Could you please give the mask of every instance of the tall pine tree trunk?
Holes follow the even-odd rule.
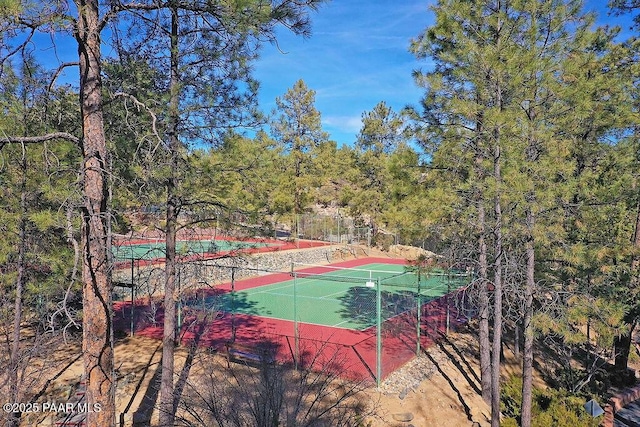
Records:
[[[502,238],[502,220],[500,184],[501,180],[501,163],[500,138],[497,134],[494,149],[494,176],[496,183],[496,193],[494,201],[495,228],[494,231],[495,241],[494,278],[493,343],[492,341],[491,381],[491,404],[492,412],[491,421],[492,427],[499,427],[500,423],[500,381],[502,334],[502,259],[503,255]]]
[[[23,305],[23,296],[25,277],[26,232],[27,220],[26,194],[27,168],[26,147],[23,143],[22,147],[21,170],[22,175],[20,186],[20,213],[18,239],[17,273],[14,306],[14,320],[12,342],[10,358],[9,386],[10,392],[10,402],[20,402],[19,372],[20,347],[21,329]],[[18,426],[20,413],[9,414],[9,426]]]
[[[167,188],[168,201],[166,215],[166,244],[165,283],[163,336],[162,366],[159,405],[159,414],[160,426],[173,426],[174,416],[174,382],[175,360],[176,332],[176,251],[177,210],[174,184],[170,183]],[[172,176],[171,181],[176,180]]]
[[[530,205],[526,212],[526,225],[528,234],[526,244],[526,276],[524,308],[524,335],[523,358],[523,377],[521,411],[521,427],[531,427],[532,406],[533,356],[534,332],[532,323],[533,313],[533,297],[535,282],[535,255],[533,231],[535,218]]]
[[[491,374],[491,423],[492,427],[500,427],[500,382],[502,347],[502,324],[503,320],[502,307],[502,262],[503,258],[502,213],[502,168],[501,150],[502,138],[500,126],[496,123],[493,132],[493,177],[495,185],[494,206],[494,261],[493,265],[494,271],[494,284],[493,331]],[[494,104],[501,114],[503,111],[503,96],[502,77],[499,71],[494,71],[496,80],[493,94]],[[495,35],[495,45],[500,58],[502,55],[501,49],[502,43],[502,19],[498,17]],[[498,1],[498,12],[502,14],[503,5]]]
[[[625,372],[628,367],[628,363],[632,338],[635,327],[635,323],[632,319],[623,334],[614,337],[614,361],[616,370],[620,372]],[[639,275],[640,271],[640,257],[637,253],[640,249],[640,202],[636,210],[636,219],[634,233],[632,242],[634,253],[632,257],[631,264],[630,292],[638,296],[638,285],[640,281]]]
[[[86,380],[86,400],[89,405],[101,404],[100,412],[88,412],[86,422],[87,426],[110,426],[115,424],[115,394],[113,352],[112,309],[112,288],[107,253],[109,249],[107,235],[107,194],[106,187],[107,153],[102,114],[101,67],[99,5],[97,0],[77,1],[78,16],[76,34],[79,50],[80,93],[83,133],[82,143],[83,165],[83,185],[82,228],[83,267],[82,271],[83,293],[83,351]]]
[[[530,427],[532,420],[533,367],[534,356],[533,351],[534,340],[533,315],[533,298],[535,287],[535,240],[534,231],[536,218],[534,212],[537,200],[535,190],[541,183],[537,183],[536,187],[525,194],[525,238],[526,274],[524,294],[524,305],[523,322],[524,338],[522,368],[523,381],[522,386],[521,415],[521,427]],[[524,155],[525,162],[531,166],[529,170],[533,171],[535,162],[539,161],[540,150],[535,130],[537,118],[537,111],[530,102],[527,114],[530,122],[528,141]]]
[[[481,282],[479,292],[479,340],[482,396],[484,401],[490,404],[491,400],[491,362],[489,324],[489,317],[490,307],[488,291],[487,268],[487,248],[484,235],[483,229],[479,244],[480,248],[479,262],[480,266],[480,278]],[[479,220],[484,224],[485,219],[484,206],[479,211]]]
[[[490,346],[489,323],[489,314],[490,308],[488,290],[488,276],[487,247],[485,239],[485,227],[486,221],[485,214],[484,201],[481,196],[478,201],[478,220],[479,236],[478,240],[479,250],[479,274],[480,278],[479,297],[479,343],[482,397],[488,405],[491,401],[491,367]]]
[[[177,179],[178,159],[180,154],[179,129],[179,84],[178,9],[174,6],[171,10],[171,66],[169,121],[169,146],[171,162],[167,185],[166,233],[165,289],[164,304],[163,348],[159,413],[160,426],[169,427],[174,425],[174,379],[176,332],[176,273],[177,269],[176,246],[177,223],[179,211],[179,199],[177,193],[178,177]]]

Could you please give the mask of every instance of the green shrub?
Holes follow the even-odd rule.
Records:
[[[373,243],[374,245],[378,247],[384,251],[388,251],[391,245],[393,245],[395,239],[393,235],[380,233],[378,233],[374,236]]]
[[[555,371],[554,380],[553,388],[570,390],[578,384],[586,376],[584,369],[571,367],[564,367]],[[601,396],[605,395],[611,384],[610,374],[605,369],[600,369],[594,373],[587,384],[582,385],[580,392],[584,395]]]
[[[572,394],[564,390],[547,389],[547,390],[534,389],[532,403],[532,427],[539,427],[597,427],[602,417],[594,418],[587,413],[583,406],[588,399],[582,395]],[[513,376],[502,388],[501,399],[501,407],[503,418],[502,426],[519,426],[521,411],[522,387],[522,378]]]

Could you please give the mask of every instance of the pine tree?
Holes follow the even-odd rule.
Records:
[[[592,76],[604,76],[608,69],[600,59],[611,46],[612,34],[605,31],[591,31],[592,18],[582,14],[580,1],[518,2],[489,1],[476,3],[448,1],[439,3],[436,13],[436,24],[414,43],[413,50],[420,56],[432,56],[435,60],[435,71],[417,75],[417,81],[427,89],[420,118],[425,136],[423,145],[434,150],[433,167],[441,165],[458,171],[457,191],[468,195],[467,204],[461,198],[456,199],[470,214],[476,233],[478,266],[481,284],[493,272],[493,343],[491,351],[491,386],[487,385],[486,374],[488,362],[486,308],[487,296],[479,291],[481,359],[483,395],[490,389],[492,408],[492,425],[500,425],[500,366],[503,290],[506,283],[523,278],[523,310],[525,336],[521,425],[530,426],[531,419],[534,319],[533,300],[542,271],[548,271],[536,255],[562,243],[564,235],[558,233],[563,217],[557,208],[557,202],[569,204],[565,197],[575,183],[571,174],[574,164],[571,135],[589,134],[595,141],[620,123],[605,113],[595,120],[593,106],[585,97],[594,83]],[[519,259],[519,252],[526,261],[521,267],[526,274],[508,278],[506,261]],[[615,110],[618,87],[596,101],[604,111]],[[572,64],[580,64],[580,75],[572,75]],[[576,107],[572,115],[566,115],[567,104]],[[589,124],[601,126],[592,133]],[[574,120],[587,116],[589,123]]]
[[[78,153],[70,143],[46,144],[28,144],[24,143],[7,145],[2,151],[3,164],[0,173],[3,191],[0,197],[0,220],[5,238],[0,246],[0,301],[4,302],[0,320],[7,335],[5,351],[0,359],[2,383],[0,390],[13,401],[24,401],[36,380],[27,368],[36,354],[47,351],[41,347],[60,332],[58,308],[62,307],[69,312],[77,310],[78,283],[72,273],[73,257],[66,243],[66,213],[71,213],[79,201],[74,194],[76,177],[74,163],[78,162]],[[48,77],[28,52],[22,51],[17,67],[4,67],[0,80],[3,95],[0,101],[0,108],[4,113],[0,126],[0,131],[5,134],[28,135],[55,130],[55,123],[51,119],[68,94],[62,91],[60,100],[43,90],[43,83]],[[18,425],[20,413],[9,414],[9,425]],[[23,331],[25,325],[32,326],[28,334]],[[64,298],[66,287],[70,298]],[[12,307],[7,306],[12,297]]]
[[[417,173],[417,158],[403,157],[409,154],[408,140],[404,118],[393,110],[383,101],[377,104],[372,110],[362,114],[362,127],[358,133],[355,146],[356,162],[359,174],[354,177],[354,184],[357,189],[356,193],[349,202],[351,214],[365,222],[374,230],[385,225],[399,225],[404,221],[394,221],[392,212],[397,206],[392,202],[400,202],[402,198],[396,197],[394,201],[392,196],[399,196],[398,192],[393,193],[393,185],[397,182],[394,176],[399,172],[398,161],[407,160],[413,164],[405,165]]]
[[[128,8],[134,13],[127,16],[131,21],[126,34],[117,40],[119,53],[124,58],[131,57],[149,62],[163,81],[167,94],[157,116],[163,116],[162,134],[158,133],[161,163],[156,156],[150,177],[157,182],[154,187],[164,189],[165,220],[164,230],[166,242],[165,253],[163,364],[160,393],[160,424],[172,425],[174,417],[174,350],[176,343],[176,301],[180,298],[176,283],[178,259],[176,248],[178,230],[193,225],[193,221],[179,223],[179,217],[184,208],[192,206],[220,206],[222,199],[211,191],[205,200],[195,200],[186,192],[185,183],[193,173],[189,167],[193,148],[199,145],[214,147],[221,145],[223,136],[232,128],[257,126],[260,118],[255,109],[256,83],[251,76],[251,63],[256,57],[260,37],[275,40],[274,27],[279,24],[287,25],[297,34],[307,35],[309,31],[308,9],[315,9],[322,1],[309,0],[302,2],[282,1],[264,5],[260,3],[238,4],[218,4],[213,7],[208,3],[197,3],[186,6],[172,3],[149,10],[145,5],[133,5]]]
[[[457,170],[458,185],[468,194],[468,199],[457,199],[464,205],[463,209],[471,211],[469,226],[476,230],[478,269],[480,277],[478,281],[479,311],[479,335],[482,395],[487,402],[500,391],[492,389],[489,337],[489,263],[487,245],[489,221],[486,215],[490,194],[488,190],[489,180],[494,171],[490,159],[494,157],[492,148],[499,149],[494,131],[499,130],[504,119],[499,113],[502,107],[495,90],[502,79],[498,55],[502,53],[497,49],[498,27],[499,3],[487,2],[479,4],[457,1],[441,1],[433,9],[436,13],[436,22],[412,43],[411,50],[419,58],[432,58],[436,64],[434,70],[426,73],[416,72],[416,83],[427,91],[422,102],[423,111],[413,114],[420,124],[422,136],[420,140],[427,152],[432,152],[434,160],[441,162],[443,168]],[[445,154],[455,153],[460,158],[455,161]],[[458,165],[466,160],[473,166]],[[496,224],[493,230],[498,230],[502,224]],[[434,164],[434,171],[439,167]]]
[[[297,34],[308,35],[310,26],[307,10],[316,8],[322,0],[256,2],[226,3],[195,2],[182,9],[180,4],[126,3],[117,2],[106,4],[94,0],[70,4],[64,1],[43,9],[39,3],[27,4],[9,1],[0,8],[3,19],[0,51],[3,61],[31,43],[36,31],[71,35],[78,48],[78,62],[61,64],[60,70],[73,65],[79,68],[79,104],[81,112],[82,138],[65,131],[35,136],[2,136],[1,143],[36,143],[64,139],[75,143],[82,148],[83,168],[82,240],[84,297],[83,348],[87,378],[87,398],[90,403],[101,403],[102,411],[87,414],[87,423],[91,425],[114,425],[115,419],[112,319],[112,289],[110,277],[110,219],[107,175],[112,164],[108,153],[103,120],[101,33],[109,24],[114,23],[111,34],[114,45],[121,45],[120,31],[129,28],[131,36],[139,30],[153,29],[142,37],[130,37],[140,50],[147,47],[164,59],[171,58],[172,82],[164,88],[175,97],[164,102],[172,106],[174,114],[168,116],[173,125],[167,126],[166,140],[161,138],[173,152],[177,148],[180,128],[175,113],[180,106],[175,99],[182,88],[175,84],[182,71],[198,77],[202,69],[192,62],[186,70],[176,69],[177,44],[154,44],[158,39],[175,41],[211,43],[217,46],[216,53],[228,53],[237,58],[249,58],[260,37],[275,40],[275,26],[282,24]],[[240,47],[249,49],[242,52],[226,52],[224,35],[243,35],[251,39]],[[209,102],[200,111],[188,110],[193,124],[204,116],[213,128],[219,128],[220,122],[213,122],[220,110],[211,114]],[[221,69],[214,66],[211,70],[217,83],[234,87],[238,75],[214,74]],[[193,91],[190,99],[221,99],[233,93],[212,94]],[[188,39],[176,40],[175,27],[179,24],[189,27]],[[163,392],[163,411],[170,418],[173,411],[168,409],[170,398]],[[174,192],[168,191],[169,207],[179,204]],[[191,27],[181,19],[190,14],[199,24]],[[173,20],[171,27],[152,24],[157,18],[164,18],[165,25]],[[176,180],[169,177],[166,188],[174,189]],[[208,35],[201,37],[200,27],[211,29]],[[170,163],[171,171],[175,171],[177,152]],[[246,63],[241,61],[239,69],[247,69]],[[169,217],[177,216],[178,210],[173,209]],[[132,17],[140,18],[139,22],[128,20]],[[177,14],[185,12],[177,23]],[[173,219],[167,227],[173,229]],[[135,25],[141,22],[151,25]],[[198,131],[196,137],[204,137]],[[194,54],[206,52],[195,50]]]
[[[298,234],[297,223],[297,216],[303,213],[311,197],[312,179],[315,174],[315,152],[322,145],[328,142],[329,135],[322,129],[321,116],[315,105],[315,91],[309,89],[303,80],[298,80],[283,96],[276,99],[275,117],[271,123],[271,131],[274,138],[279,144],[285,159],[284,170],[286,174],[281,176],[280,189],[281,194],[290,194],[296,234],[296,239]]]

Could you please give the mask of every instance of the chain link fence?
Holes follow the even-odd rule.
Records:
[[[450,328],[464,321],[463,291],[472,278],[467,272],[445,271],[415,272],[402,265],[349,268],[318,266],[274,270],[245,265],[225,265],[210,260],[181,266],[179,273],[181,296],[178,305],[178,333],[185,341],[197,339],[200,345],[219,350],[232,345],[267,348],[280,363],[288,363],[297,368],[328,369],[318,363],[329,358],[318,357],[318,351],[341,355],[340,370],[344,376],[370,380],[379,385],[384,378],[417,355]],[[130,324],[122,323],[121,328],[131,327],[131,332],[146,325],[161,327],[157,322],[160,304],[152,295],[160,276],[153,268],[134,268],[131,273],[134,280],[136,298],[147,296],[131,306]],[[130,289],[124,287],[124,300],[130,295]]]

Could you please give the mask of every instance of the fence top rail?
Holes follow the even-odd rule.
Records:
[[[332,271],[339,272],[346,272],[350,271],[359,272],[369,272],[374,273],[395,275],[407,273],[420,274],[421,276],[452,277],[468,277],[473,276],[473,271],[450,270],[440,269],[420,270],[413,268],[410,266],[403,266],[403,270],[392,270],[392,271],[376,268],[358,268],[316,264],[296,262],[291,262],[291,271],[293,272],[299,269],[316,269],[320,272],[317,274],[328,273]]]
[[[405,269],[401,270],[394,270],[392,271],[373,268],[366,268],[366,265],[361,268],[346,267],[327,265],[305,263],[297,262],[292,262],[291,265],[292,271],[295,271],[299,269],[315,269],[324,270],[321,272],[342,271],[368,272],[395,274],[403,273]]]

